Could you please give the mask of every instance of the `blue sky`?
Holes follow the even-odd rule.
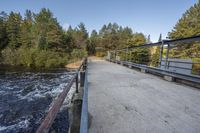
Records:
[[[4,11],[8,13],[11,11],[19,12],[23,15],[26,9],[29,9],[37,13],[42,7],[49,8],[53,13],[55,15],[62,26],[72,25],[73,27],[77,26],[80,22],[84,22],[89,32],[93,29],[99,30],[102,26],[104,24],[111,22],[115,22],[123,26],[127,26],[132,28],[134,32],[142,32],[146,35],[150,34],[153,42],[157,41],[161,32],[164,40],[167,34],[171,30],[178,20],[187,9],[199,0],[17,0],[19,1],[13,0],[0,0],[0,11]]]

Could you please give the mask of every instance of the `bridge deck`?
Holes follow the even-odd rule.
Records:
[[[158,77],[152,75],[140,73],[140,72],[133,70],[111,63],[104,61],[91,61],[88,67],[89,72],[88,76],[89,80],[89,94],[88,98],[89,102],[88,108],[91,115],[91,125],[89,129],[89,133],[147,133],[145,132],[152,133],[200,133],[200,90],[173,82],[168,82]]]

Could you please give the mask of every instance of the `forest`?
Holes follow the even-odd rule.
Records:
[[[49,9],[44,8],[38,13],[34,13],[28,9],[22,18],[21,13],[11,12],[8,14],[2,11],[0,14],[0,64],[3,65],[20,66],[32,68],[44,68],[46,69],[56,67],[62,67],[66,64],[85,56],[89,55],[94,55],[102,57],[106,55],[106,51],[124,48],[131,46],[136,46],[151,42],[150,37],[132,30],[131,28],[121,26],[116,23],[110,23],[103,25],[99,31],[93,30],[90,35],[82,21],[77,27],[74,28],[70,26],[67,31],[62,28],[53,14]],[[169,39],[174,39],[193,36],[200,35],[200,2],[198,2],[185,12],[168,35]],[[152,66],[156,66],[159,59],[159,53],[160,49],[158,46],[157,48],[139,49],[132,51],[130,59],[136,63],[149,64]],[[199,44],[190,44],[186,45],[178,45],[177,49],[172,49],[170,55],[171,58],[191,58],[196,61],[199,61],[200,53],[199,54],[200,48]],[[161,34],[157,41],[163,40]]]

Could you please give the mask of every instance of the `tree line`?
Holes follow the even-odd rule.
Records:
[[[27,9],[23,18],[20,13],[12,12],[9,15],[4,12],[0,12],[0,63],[6,65],[31,67],[36,68],[42,68],[59,67],[64,65],[70,61],[75,58],[77,59],[87,55],[91,55],[104,56],[107,50],[121,48],[135,44],[137,45],[145,43],[147,40],[143,33],[133,33],[132,29],[128,27],[122,27],[115,23],[110,23],[102,27],[99,32],[93,30],[89,36],[89,34],[84,24],[85,23],[80,23],[77,27],[73,28],[70,25],[67,31],[62,28],[53,14],[49,9],[43,8],[38,14],[34,13]]]
[[[102,57],[106,55],[106,51],[124,48],[131,46],[136,46],[151,42],[150,40],[150,36],[146,36],[142,33],[135,32],[130,27],[123,27],[115,23],[110,23],[103,25],[99,31],[94,30],[89,34],[84,24],[85,23],[80,23],[77,27],[73,28],[70,25],[67,31],[62,28],[53,14],[49,9],[44,8],[38,13],[34,13],[29,10],[26,11],[23,18],[19,13],[11,12],[9,15],[4,12],[0,12],[0,63],[14,66],[18,65],[27,67],[40,68],[60,67],[68,63],[74,59],[78,59],[87,55],[94,55]],[[198,2],[186,11],[168,35],[170,39],[174,39],[192,36],[196,35],[200,35],[200,2]],[[130,50],[127,56],[124,52],[117,52],[121,59],[127,59],[136,63],[145,64],[153,66],[158,66],[160,50],[160,47],[156,47],[152,48],[146,48]],[[200,47],[198,43],[192,43],[194,44],[179,45],[174,49],[170,50],[170,58],[191,58],[194,60],[199,62],[199,53]],[[158,41],[162,41],[162,35],[160,35]],[[200,66],[194,65],[195,69],[199,69]]]
[[[36,14],[30,11],[31,10],[26,10],[24,17],[21,16],[20,13],[11,12],[9,15],[4,12],[0,12],[0,60],[1,64],[11,65],[15,66],[18,65],[27,67],[40,68],[59,67],[64,65],[74,56],[82,56],[86,55],[84,47],[88,44],[88,33],[85,28],[85,25],[82,23],[72,31],[72,29],[67,30],[69,31],[64,31],[50,10],[43,8],[40,12]]]

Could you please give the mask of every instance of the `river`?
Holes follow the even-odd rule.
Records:
[[[4,71],[0,71],[0,133],[34,133],[38,127],[44,117],[51,106],[52,102],[65,87],[71,78],[72,78],[73,74],[63,70],[57,71],[38,72],[30,71],[8,71],[2,70]],[[69,100],[75,90],[73,86],[66,99],[56,119],[51,128],[50,132],[57,132],[61,133],[63,132],[67,132],[69,125],[68,104],[70,100]]]

